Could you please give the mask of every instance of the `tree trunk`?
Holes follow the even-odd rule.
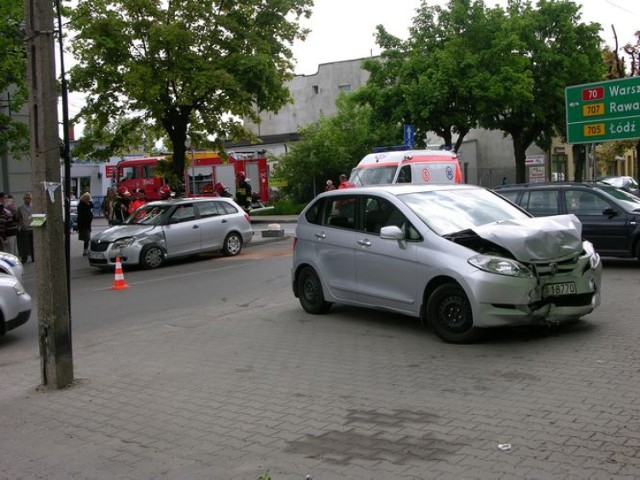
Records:
[[[512,135],[514,152],[516,169],[516,183],[526,183],[526,150],[530,144],[522,140],[521,137],[517,135]]]
[[[573,159],[575,168],[574,171],[574,176],[573,180],[578,182],[583,180],[584,176],[585,160],[585,149],[583,144],[577,144],[572,146]]]
[[[164,119],[163,123],[166,131],[168,134],[173,146],[172,165],[172,172],[177,179],[180,185],[171,185],[173,189],[183,188],[184,182],[185,162],[187,147],[187,130],[189,123],[189,114],[186,112],[175,112]]]

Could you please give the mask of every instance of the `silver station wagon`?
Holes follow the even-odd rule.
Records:
[[[88,256],[90,265],[102,268],[115,266],[118,255],[123,265],[139,265],[145,268],[159,268],[165,260],[192,255],[204,252],[221,250],[227,256],[237,255],[241,252],[243,245],[251,241],[253,234],[249,216],[231,199],[221,198],[187,198],[183,199],[151,202],[135,211],[124,224],[112,227],[92,237]]]
[[[448,343],[467,343],[477,340],[486,327],[509,326],[528,324],[557,324],[578,319],[594,310],[600,303],[601,261],[590,242],[581,240],[581,222],[573,215],[535,218],[488,189],[466,185],[389,185],[338,190],[321,194],[308,205],[299,217],[296,232],[292,276],[292,290],[306,312],[317,314],[326,312],[334,302],[381,309],[417,317],[431,325],[436,334]]]

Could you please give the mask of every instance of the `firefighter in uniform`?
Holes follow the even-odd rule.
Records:
[[[248,212],[251,207],[251,198],[252,193],[251,186],[246,180],[246,175],[244,171],[241,171],[236,174],[236,201],[244,210]]]

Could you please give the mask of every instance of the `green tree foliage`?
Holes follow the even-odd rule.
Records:
[[[579,6],[569,0],[540,0],[535,7],[528,1],[511,0],[506,9],[497,6],[488,10],[481,0],[450,0],[446,7],[430,6],[425,2],[417,12],[408,41],[400,41],[378,26],[377,40],[383,51],[380,60],[370,60],[364,66],[372,73],[367,86],[358,93],[359,101],[371,105],[376,116],[413,123],[416,129],[418,145],[428,141],[426,136],[431,130],[457,151],[469,129],[476,127],[501,130],[512,136],[514,146],[517,180],[525,181],[525,151],[534,141],[545,148],[555,135],[565,135],[564,90],[566,86],[600,80],[603,74],[598,24],[580,24]]]
[[[310,200],[314,195],[323,191],[327,180],[330,179],[337,185],[339,174],[345,174],[349,176],[351,171],[364,156],[372,151],[374,146],[395,144],[402,135],[398,126],[381,124],[374,121],[371,107],[358,105],[354,100],[354,94],[341,94],[336,101],[338,111],[336,115],[331,117],[322,117],[318,123],[309,125],[300,130],[301,140],[294,145],[289,153],[279,158],[277,175],[287,179],[288,187],[284,190],[298,202],[304,203]]]
[[[624,45],[621,49],[627,57],[620,57],[619,53],[617,35],[616,38],[616,47],[613,49],[606,48],[603,54],[603,60],[607,70],[606,79],[616,79],[628,77],[640,76],[640,30],[635,33],[635,43],[629,42]],[[604,144],[602,149],[597,153],[601,162],[600,166],[602,175],[605,173],[610,163],[615,161],[615,157],[621,155],[629,149],[634,148],[636,152],[636,158],[640,158],[640,139],[631,141],[613,142],[613,145]],[[640,169],[638,169],[636,176],[636,180],[640,180]]]
[[[564,90],[568,86],[601,80],[605,70],[602,61],[601,40],[599,36],[600,26],[596,24],[585,24],[580,22],[580,7],[571,1],[561,0],[540,0],[534,9],[530,2],[511,1],[507,7],[508,23],[508,35],[518,39],[522,47],[512,54],[527,60],[526,70],[532,78],[528,97],[514,104],[502,103],[481,118],[481,126],[490,129],[499,129],[512,136],[516,167],[516,181],[525,182],[526,149],[535,142],[543,148],[548,147],[553,137],[566,135],[566,116],[564,100]]]
[[[381,60],[369,60],[364,66],[372,73],[369,82],[358,94],[359,100],[371,104],[376,114],[415,125],[417,146],[425,146],[429,132],[434,132],[443,139],[445,144],[457,151],[469,130],[477,126],[481,115],[499,102],[516,102],[527,96],[531,81],[524,67],[527,60],[511,55],[517,39],[501,35],[505,22],[505,12],[499,8],[487,9],[482,1],[451,0],[446,8],[424,4],[418,9],[410,31],[410,38],[403,42],[387,33],[382,26],[378,27],[377,41],[383,50]]]
[[[70,70],[70,89],[88,94],[87,101],[79,115],[89,126],[84,148],[104,158],[136,138],[165,138],[173,151],[173,165],[175,176],[183,177],[187,141],[201,148],[210,137],[219,148],[224,139],[252,138],[238,119],[245,116],[256,119],[258,111],[276,111],[290,99],[289,93],[284,84],[292,75],[292,42],[307,35],[297,20],[309,16],[312,0],[191,0],[160,2],[149,0],[80,0],[68,12],[73,33],[72,51],[78,64]],[[102,144],[102,155],[96,150]],[[131,135],[134,129],[142,133]]]
[[[26,54],[24,48],[24,31],[22,25],[24,17],[24,8],[22,0],[3,0],[0,4],[0,92],[2,96],[0,100],[0,152],[8,150],[10,143],[13,153],[25,152],[28,148],[28,125],[12,120],[12,113],[20,111],[27,98],[26,81]]]

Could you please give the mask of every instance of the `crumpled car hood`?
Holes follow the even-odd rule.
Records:
[[[525,262],[545,260],[559,260],[580,253],[582,249],[581,223],[574,214],[546,217],[538,217],[507,221],[474,227],[473,231],[483,239],[488,240],[509,250],[517,260]]]
[[[162,228],[158,226],[140,225],[117,225],[109,228],[92,236],[92,241],[112,242],[118,239],[126,237],[135,237],[139,238],[142,236],[150,234],[153,229]]]

